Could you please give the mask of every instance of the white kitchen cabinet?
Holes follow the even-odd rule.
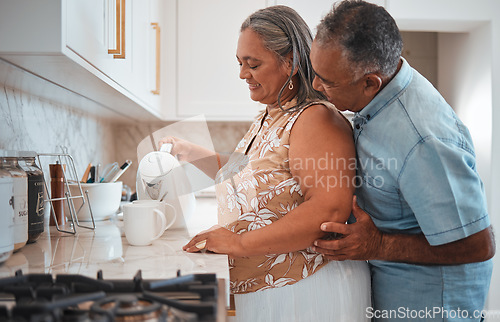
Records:
[[[126,86],[132,73],[131,41],[132,21],[132,1],[110,0],[86,0],[84,1],[66,1],[66,48],[75,53],[87,61],[97,69],[115,81]],[[117,5],[119,10],[122,4],[125,4],[125,11],[117,11]],[[116,50],[115,54],[109,52]]]
[[[160,95],[151,92],[156,89],[159,64],[156,59],[157,48],[160,49],[162,44],[157,41],[156,32],[162,28],[161,4],[164,0],[5,0],[0,3],[0,54],[1,58],[25,71],[38,76],[42,79],[84,97],[94,105],[101,106],[94,111],[102,116],[114,118],[154,120],[162,117]],[[85,99],[80,107],[86,111]],[[15,86],[20,84],[11,84],[6,80],[7,85]]]
[[[174,57],[177,69],[175,74],[171,74],[169,78],[175,77],[176,81],[169,80],[169,84],[176,85],[176,92],[175,113],[172,117],[181,119],[202,114],[209,120],[252,120],[262,108],[260,104],[253,102],[250,98],[247,83],[239,78],[239,66],[236,59],[236,50],[241,24],[252,12],[275,3],[268,0],[221,0],[217,1],[195,0],[178,0],[170,4],[177,11],[176,41],[176,52],[171,52],[170,57]]]
[[[162,75],[161,71],[163,67],[162,52],[166,47],[175,45],[172,41],[168,42],[163,36],[164,28],[165,0],[134,0],[132,9],[134,13],[132,23],[134,27],[132,36],[134,43],[132,50],[132,59],[134,77],[129,79],[133,82],[130,86],[141,99],[149,106],[155,109],[158,113],[163,114],[162,109],[170,108],[162,103],[162,96],[164,96],[161,90]]]

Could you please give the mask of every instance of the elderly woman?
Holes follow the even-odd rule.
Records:
[[[316,238],[328,238],[320,229],[321,223],[329,221],[344,223],[349,217],[354,189],[355,153],[350,123],[311,86],[314,76],[309,58],[312,36],[304,20],[293,10],[284,6],[274,6],[257,11],[246,19],[242,25],[236,55],[240,68],[240,78],[247,82],[251,99],[266,106],[228,160],[191,143],[171,137],[163,139],[160,143],[173,143],[172,153],[178,155],[181,160],[192,162],[206,173],[216,178],[219,224],[223,227],[215,227],[194,237],[183,249],[189,252],[196,252],[204,248],[212,252],[228,254],[230,258],[230,288],[235,297],[237,319],[247,321],[366,321],[366,311],[370,304],[370,279],[367,264],[359,261],[329,262],[321,255],[308,249]]]

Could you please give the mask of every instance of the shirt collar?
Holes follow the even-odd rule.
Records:
[[[364,124],[375,117],[381,110],[390,104],[400,96],[403,91],[407,88],[413,76],[412,68],[405,59],[401,56],[402,64],[400,69],[393,79],[372,99],[372,101],[360,111],[354,114],[353,121]]]

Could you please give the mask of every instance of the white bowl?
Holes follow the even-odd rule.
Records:
[[[77,217],[79,221],[91,221],[89,202],[94,218],[94,220],[105,220],[116,214],[120,205],[122,193],[122,181],[117,182],[103,183],[80,183],[82,191],[81,193],[77,183],[69,184],[70,193],[72,197],[84,195],[85,201],[82,207],[82,197],[76,198],[72,198]],[[70,216],[69,210],[65,202],[65,212],[66,216]],[[88,191],[88,196],[89,203],[87,204],[87,198],[86,191]]]

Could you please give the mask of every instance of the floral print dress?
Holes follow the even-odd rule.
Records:
[[[297,119],[305,109],[314,104],[322,104],[330,108],[334,108],[329,102],[313,102],[294,112],[284,112],[278,108],[268,108],[259,115],[239,144],[227,163],[217,174],[216,185],[219,224],[238,234],[264,227],[281,218],[304,201],[304,196],[298,183],[292,176],[289,166],[289,140],[292,127]],[[308,249],[282,254],[274,254],[233,259],[229,259],[230,277],[230,289],[233,294],[248,293],[293,284],[311,275],[327,263],[323,256]]]

